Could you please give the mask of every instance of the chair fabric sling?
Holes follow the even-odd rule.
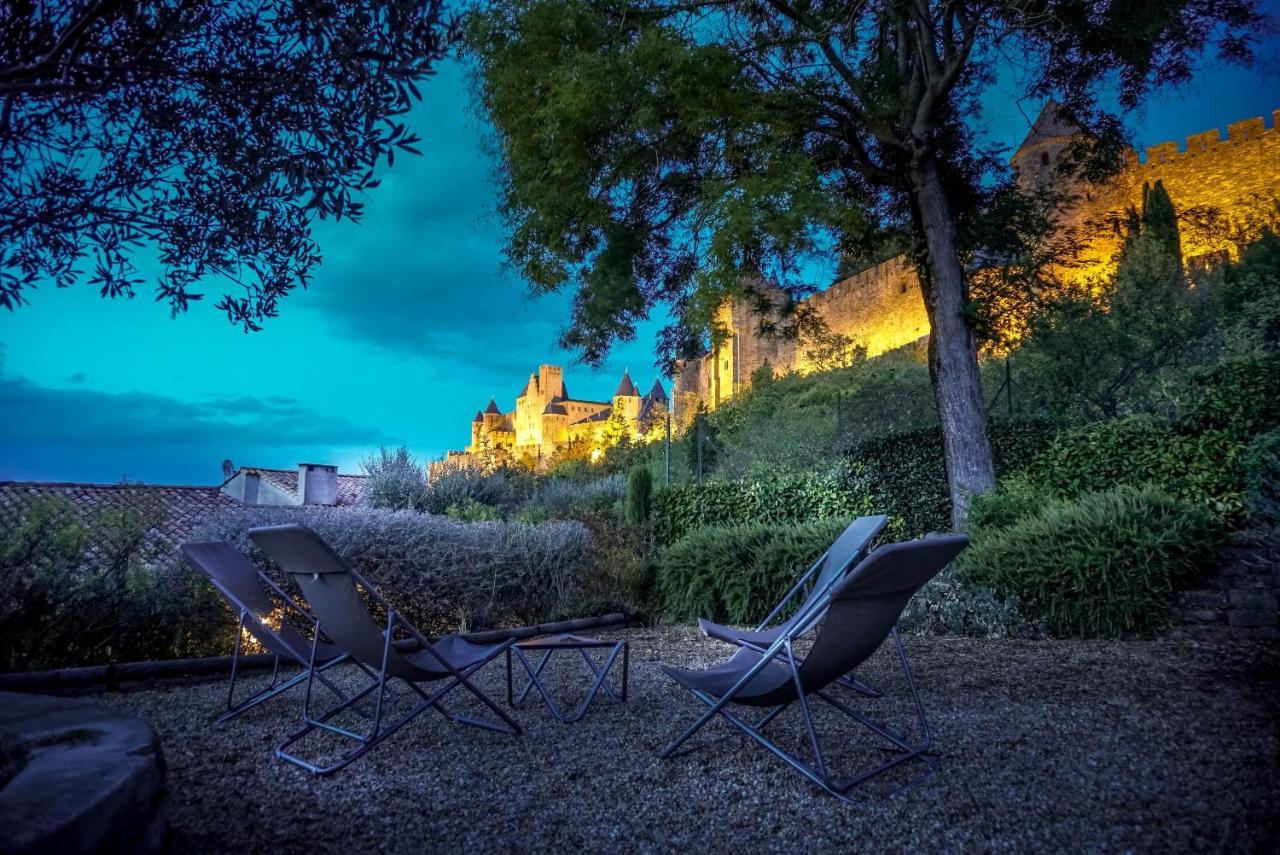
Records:
[[[965,535],[946,535],[881,546],[869,554],[834,588],[819,626],[806,630],[803,619],[762,651],[745,646],[723,664],[706,670],[685,670],[662,664],[662,669],[709,708],[663,751],[661,757],[669,757],[706,723],[719,716],[831,794],[846,800],[851,788],[908,760],[918,759],[926,765],[924,773],[895,790],[900,792],[936,771],[937,759],[929,755],[932,739],[917,688],[896,624],[911,597],[960,553],[969,544]],[[921,738],[917,743],[864,715],[833,695],[829,689],[845,674],[865,662],[888,638],[892,638],[911,694]],[[811,713],[810,700],[818,698],[891,743],[894,757],[845,779],[839,779],[827,768]],[[788,752],[764,735],[764,728],[793,703],[800,708],[813,759],[809,760]],[[794,642],[808,631],[815,632],[811,648],[802,659],[794,652]],[[738,707],[764,708],[764,715],[753,724],[739,716]]]
[[[311,712],[309,685],[304,705],[304,726],[276,746],[277,756],[318,774],[329,774],[346,766],[429,708],[456,722],[517,735],[522,731],[512,718],[471,682],[470,677],[514,643],[514,639],[492,644],[473,644],[454,634],[432,641],[425,637],[309,527],[294,524],[252,528],[248,534],[258,547],[293,577],[317,619],[319,628],[359,663],[372,670],[376,682],[347,700],[317,715]],[[317,730],[325,730],[353,740],[358,744],[331,764],[320,766],[290,752],[291,746]],[[402,680],[421,700],[412,710],[390,724],[383,725],[383,700],[389,678]],[[445,708],[441,699],[458,686],[469,692],[501,719],[501,724],[456,715]],[[375,691],[373,723],[367,732],[359,733],[332,723],[332,718]],[[392,642],[397,629],[409,634],[421,647],[413,652],[401,652]],[[375,622],[360,593],[360,589],[387,614],[385,628]],[[428,694],[418,684],[444,680],[444,686]]]
[[[754,630],[730,627],[700,617],[698,625],[705,636],[737,645],[759,648],[768,647],[784,633],[794,628],[796,621],[802,619],[812,625],[821,618],[824,605],[836,584],[843,579],[856,560],[861,557],[887,524],[887,517],[882,514],[856,518],[817,560],[806,570],[783,598]],[[785,609],[788,603],[796,598],[806,585],[810,585],[807,597],[789,618],[770,626]],[[872,697],[880,695],[877,690],[850,674],[842,678],[842,683],[848,687]]]
[[[261,572],[231,544],[223,541],[182,543],[180,550],[190,564],[206,577],[238,614],[239,620],[232,657],[231,676],[227,699],[227,708],[214,722],[221,723],[237,716],[279,695],[308,678],[308,670],[304,670],[282,683],[278,683],[281,658],[309,670],[313,643],[282,620],[277,628],[270,625],[269,618],[277,608],[269,593],[273,591],[282,603],[280,608],[295,615],[314,628],[315,618]],[[271,682],[267,687],[239,701],[235,697],[245,630],[274,656]],[[319,673],[347,660],[346,653],[336,645],[320,642],[316,647],[316,664]],[[317,673],[317,679],[343,701],[347,695],[322,674]]]

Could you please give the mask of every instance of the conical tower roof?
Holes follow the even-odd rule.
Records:
[[[1055,139],[1074,136],[1080,133],[1080,128],[1060,115],[1060,105],[1051,98],[1044,106],[1034,122],[1030,130],[1019,147],[1018,151]]]
[[[496,400],[492,398],[485,410],[485,414],[501,414],[501,411],[496,404]]]
[[[483,422],[483,413],[478,409],[472,422]]]
[[[655,379],[654,383],[647,396],[649,400],[665,402],[668,401],[667,394],[659,379]]]
[[[624,374],[615,392],[614,397],[626,396],[633,397],[640,397],[639,393],[629,375],[629,370],[624,370]]]

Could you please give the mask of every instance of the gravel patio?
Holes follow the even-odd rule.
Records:
[[[891,780],[858,792],[866,802],[848,806],[826,795],[720,721],[701,732],[692,752],[661,762],[656,751],[701,708],[654,667],[657,660],[697,667],[718,661],[727,651],[686,626],[592,633],[602,638],[627,638],[631,646],[631,703],[619,707],[600,700],[579,724],[559,725],[542,706],[529,703],[515,715],[527,732],[520,739],[461,727],[429,713],[333,778],[315,778],[272,757],[271,747],[296,724],[300,693],[212,729],[206,721],[225,699],[222,680],[107,693],[101,699],[142,716],[158,730],[164,746],[175,851],[510,851],[539,849],[626,851],[859,849],[864,850],[1273,850],[1280,837],[1280,804],[1276,798],[1280,650],[1275,643],[1235,641],[1216,635],[1174,637],[1148,642],[1088,642],[912,638],[906,639],[943,764],[941,773],[893,801],[877,795]],[[908,709],[894,662],[883,649],[861,673],[893,697],[867,702],[862,708],[884,721],[905,723]],[[884,756],[850,727],[823,713],[818,721],[837,725],[833,763],[844,767]],[[567,658],[547,680],[568,701],[585,686],[584,671]],[[492,664],[477,681],[497,697],[505,697],[501,662]],[[772,733],[799,735],[790,712]],[[456,696],[457,711],[475,709]]]

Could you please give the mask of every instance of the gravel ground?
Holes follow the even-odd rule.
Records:
[[[864,801],[849,806],[823,793],[720,721],[703,730],[685,755],[662,762],[656,753],[700,708],[656,668],[658,661],[701,667],[722,659],[725,649],[686,627],[598,632],[600,638],[627,638],[631,646],[631,700],[625,707],[599,701],[579,724],[560,725],[540,706],[528,705],[515,714],[526,732],[519,738],[461,727],[437,715],[424,715],[338,775],[319,779],[273,758],[271,748],[296,722],[301,698],[294,694],[212,729],[207,717],[222,701],[224,683],[210,682],[132,690],[103,697],[151,722],[161,734],[169,770],[169,808],[177,851],[318,851],[716,850],[888,849],[1013,850],[1275,850],[1280,831],[1275,782],[1280,743],[1276,720],[1280,651],[1275,644],[1185,637],[1146,642],[1082,642],[909,638],[907,643],[938,746],[942,772],[892,801],[880,794],[892,780],[859,791]],[[863,708],[886,722],[902,722],[909,711],[892,658],[883,649],[861,674],[886,690],[886,698],[863,703]],[[849,770],[885,756],[844,721],[823,713],[833,765]],[[568,658],[549,671],[549,681],[568,703],[585,684],[585,670]],[[500,661],[481,674],[480,684],[502,698],[504,675]],[[798,735],[799,718],[790,712],[772,725],[774,736]],[[470,712],[459,695],[452,708]]]

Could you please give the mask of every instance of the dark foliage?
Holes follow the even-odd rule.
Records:
[[[979,532],[970,548],[959,558],[959,572],[964,581],[993,588],[999,595],[1015,595],[1053,634],[1061,636],[1108,637],[1151,633],[1166,623],[1174,587],[1187,584],[1205,569],[1218,542],[1220,530],[1202,508],[1177,500],[1153,488],[1121,488],[1083,495],[1078,500],[1053,502],[1007,526]]]
[[[131,296],[140,283],[130,259],[145,246],[154,248],[165,271],[155,296],[177,314],[203,295],[192,290],[208,279],[229,280],[235,287],[216,304],[231,322],[252,330],[277,313],[279,299],[307,281],[320,258],[311,236],[312,217],[360,218],[362,192],[377,187],[376,166],[414,148],[417,139],[399,119],[419,96],[417,87],[443,55],[450,32],[439,0],[371,0],[359,3],[272,0],[256,3],[90,0],[51,2],[6,2],[0,15],[0,259],[0,304],[11,309],[25,302],[25,290],[50,281],[61,288],[88,280],[106,297]]]
[[[851,488],[869,494],[872,507],[891,516],[905,535],[916,536],[949,528],[951,515],[940,428],[928,427],[864,441],[851,450]],[[989,432],[997,474],[1001,476],[1028,468],[1039,453],[1048,447],[1058,427],[1056,422],[1036,419],[1001,419],[990,422]]]

